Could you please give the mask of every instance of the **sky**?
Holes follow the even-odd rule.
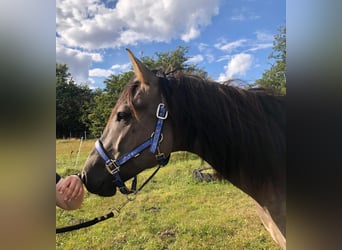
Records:
[[[209,77],[219,82],[225,81],[232,78],[238,78],[248,83],[252,83],[257,79],[261,78],[263,72],[271,67],[271,61],[268,57],[272,51],[274,35],[278,33],[278,28],[286,25],[286,0],[142,0],[138,1],[128,0],[56,0],[56,62],[68,65],[71,74],[76,82],[86,84],[91,88],[105,88],[104,80],[112,74],[117,74],[131,70],[131,65],[125,48],[130,48],[137,58],[144,56],[152,56],[156,59],[155,53],[173,51],[180,45],[189,47],[189,52],[185,55],[189,58],[187,63],[195,64],[207,72]]]

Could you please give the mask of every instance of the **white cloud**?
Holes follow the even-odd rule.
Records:
[[[186,42],[188,42],[193,39],[199,36],[200,32],[199,31],[196,27],[191,27],[187,32],[182,35],[181,34],[181,39]]]
[[[232,21],[243,21],[247,18],[243,15],[241,14],[233,16],[230,18]]]
[[[265,43],[261,44],[256,44],[252,46],[252,47],[247,50],[248,51],[252,51],[250,52],[256,51],[262,49],[272,48],[273,46],[273,44],[271,43]]]
[[[124,64],[115,64],[111,66],[111,70],[112,69],[118,72],[118,73],[122,72],[126,72],[130,70],[131,68],[131,63],[128,63]]]
[[[125,63],[127,64],[115,64],[110,67],[110,69],[96,68],[90,69],[89,72],[89,76],[94,77],[108,77],[112,74],[129,71],[131,67],[131,64],[129,63]]]
[[[261,16],[257,14],[252,10],[249,8],[245,6],[243,6],[239,8],[233,10],[233,14],[230,18],[230,20],[235,21],[245,21],[256,20],[261,18]]]
[[[216,62],[222,62],[220,61],[230,60],[231,59],[231,55],[223,55],[225,56],[220,56],[219,59],[216,60]]]
[[[205,43],[201,43],[198,45],[198,49],[201,53],[202,52],[208,49],[209,45]]]
[[[230,53],[234,51],[237,52],[253,52],[264,49],[272,48],[273,46],[273,34],[263,31],[256,31],[254,34],[256,35],[256,39],[239,39],[235,41],[229,42],[224,38],[219,38],[217,43],[213,44],[215,48],[225,52]],[[217,61],[217,62],[229,59],[231,55],[227,55],[225,56],[221,56]]]
[[[256,40],[247,51],[249,52],[253,52],[258,50],[271,48],[273,47],[273,43],[274,35],[270,33],[263,31],[257,31],[255,32],[256,36]]]
[[[224,67],[225,71],[225,73],[221,73],[219,76],[218,81],[221,82],[225,81],[232,78],[234,75],[244,76],[249,69],[251,68],[253,59],[252,55],[244,53],[240,53],[233,56],[226,66]]]
[[[79,50],[81,49],[68,48],[64,46],[59,43],[59,39],[56,39],[56,61],[59,63],[67,64],[70,72],[74,80],[78,83],[84,83],[88,82],[88,74],[89,74],[88,70],[90,65],[94,62],[98,62],[102,61],[102,56],[98,53],[93,53],[85,51]]]
[[[263,31],[257,31],[255,32],[257,39],[257,40],[262,41],[269,41],[267,42],[273,41],[274,37],[274,35],[270,33]]]
[[[214,62],[215,58],[213,54],[211,49],[208,44],[204,43],[200,43],[198,46],[198,50],[203,53],[204,56],[208,63]]]
[[[231,42],[227,42],[224,40],[221,42],[215,44],[214,47],[218,49],[226,52],[230,52],[239,47],[243,46],[247,41],[246,39],[239,39],[239,40]]]
[[[153,0],[135,1],[120,0],[111,4],[105,3],[101,0],[86,0],[82,1],[72,0],[56,0],[56,44],[56,57],[58,62],[68,64],[69,71],[77,82],[86,82],[91,83],[92,79],[88,79],[89,75],[95,77],[108,75],[111,72],[117,73],[124,72],[130,69],[130,65],[114,65],[109,69],[102,69],[96,68],[88,71],[93,62],[97,62],[102,60],[101,54],[91,52],[104,49],[137,44],[139,42],[148,42],[152,41],[161,42],[168,42],[172,39],[181,39],[187,42],[199,36],[202,29],[211,23],[211,18],[218,14],[220,0],[202,0],[194,1],[172,0],[157,1]]]
[[[89,70],[89,76],[94,77],[109,77],[112,73],[113,75],[114,71],[106,69],[96,68]]]
[[[174,0],[154,1],[156,0],[134,1],[119,0],[114,8],[107,7],[104,3],[99,0],[87,0],[83,1],[67,0],[57,0],[56,5],[56,14],[57,32],[61,39],[64,45],[90,49],[109,48],[135,44],[141,41],[162,41],[166,42],[176,38],[180,38],[187,42],[199,36],[201,29],[211,23],[211,18],[218,13],[219,0],[202,0],[194,1]]]
[[[131,68],[131,64],[129,63],[125,63],[127,64],[115,64],[110,67],[110,69],[96,68],[90,69],[89,72],[89,76],[94,77],[102,77],[106,78],[113,74],[115,74],[125,72],[130,70]]]
[[[210,53],[206,53],[205,55],[206,59],[208,62],[208,63],[212,63],[215,59],[214,55]]]
[[[200,54],[193,56],[189,58],[186,62],[186,63],[195,64],[202,62],[204,59],[202,55]]]

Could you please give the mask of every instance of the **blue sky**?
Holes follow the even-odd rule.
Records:
[[[286,4],[285,0],[171,0],[143,0],[139,1],[127,0],[56,0],[56,62],[65,63],[69,66],[69,70],[76,82],[88,84],[91,88],[104,87],[103,81],[111,74],[116,74],[130,70],[131,66],[125,48],[130,48],[137,57],[146,56],[153,56],[155,52],[164,52],[174,50],[180,45],[189,47],[189,61],[195,63],[206,71],[211,78],[220,82],[224,81],[230,78],[238,78],[250,83],[261,77],[263,72],[270,67],[268,56],[272,51],[274,36],[278,31],[278,27],[286,25]]]

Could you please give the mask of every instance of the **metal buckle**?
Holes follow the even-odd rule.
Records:
[[[165,120],[166,119],[168,115],[168,111],[166,109],[164,104],[162,103],[161,102],[158,106],[156,113],[156,117],[159,119]],[[164,114],[162,113],[165,112]]]
[[[113,160],[111,159],[110,163],[106,164],[105,165],[106,168],[109,173],[113,175],[120,171],[120,166],[117,165],[115,161],[116,160]],[[115,167],[112,170],[111,166]]]

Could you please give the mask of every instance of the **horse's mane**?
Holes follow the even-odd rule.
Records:
[[[231,177],[233,172],[242,172],[257,184],[261,184],[268,178],[277,178],[285,173],[285,157],[286,151],[285,128],[286,119],[285,115],[284,96],[275,96],[270,94],[268,90],[258,89],[245,90],[203,79],[199,77],[181,74],[167,81],[161,81],[161,90],[168,104],[169,114],[172,118],[175,131],[184,131],[180,139],[185,148],[193,148],[199,145],[199,155],[209,163],[226,178]]]

